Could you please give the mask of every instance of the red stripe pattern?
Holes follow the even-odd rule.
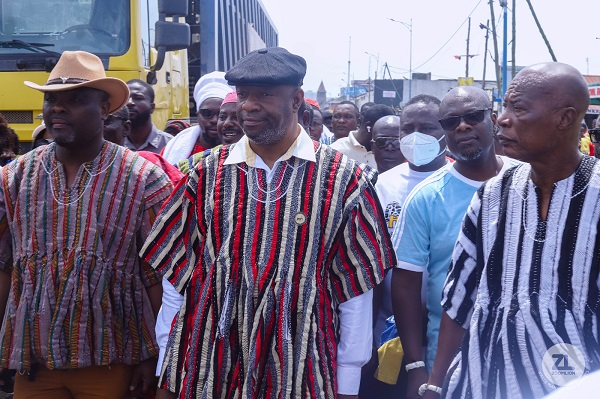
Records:
[[[231,147],[226,146],[205,158],[185,177],[159,215],[152,232],[142,251],[142,257],[165,276],[184,297],[184,303],[173,324],[162,369],[161,386],[179,394],[180,398],[335,398],[337,393],[336,370],[337,343],[339,338],[337,305],[368,290],[381,281],[385,269],[395,265],[395,257],[388,237],[382,211],[373,188],[374,172],[327,147],[315,143],[316,162],[308,162],[293,156],[277,165],[273,179],[267,184],[265,171],[244,164],[224,165]]]

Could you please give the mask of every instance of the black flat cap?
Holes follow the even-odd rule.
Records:
[[[272,47],[253,51],[237,61],[235,65],[225,74],[225,78],[231,86],[236,86],[240,85],[255,86],[271,86],[286,85],[301,86],[306,72],[306,62],[302,57],[292,54],[283,48],[277,47]]]

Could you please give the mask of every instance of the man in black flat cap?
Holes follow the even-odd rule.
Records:
[[[238,62],[226,75],[229,84],[236,86],[238,119],[246,135],[237,143],[224,147],[208,156],[190,172],[161,212],[141,256],[163,275],[163,307],[157,323],[157,339],[161,348],[159,398],[179,397],[186,398],[206,397],[277,398],[316,397],[329,399],[357,397],[361,367],[370,359],[372,326],[372,288],[381,281],[384,269],[394,266],[395,260],[380,207],[373,186],[373,172],[330,148],[313,141],[298,123],[297,113],[304,96],[301,86],[306,68],[305,60],[281,48],[270,48],[252,52]]]

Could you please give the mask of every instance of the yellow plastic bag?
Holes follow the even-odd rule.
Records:
[[[376,379],[387,384],[395,385],[398,379],[403,359],[403,350],[400,338],[396,337],[384,343],[378,350],[378,355],[379,365],[374,375]]]

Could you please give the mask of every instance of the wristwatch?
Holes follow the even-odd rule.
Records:
[[[418,392],[419,396],[423,396],[427,390],[429,390],[441,395],[443,389],[439,387],[431,384],[425,383],[420,386]]]

